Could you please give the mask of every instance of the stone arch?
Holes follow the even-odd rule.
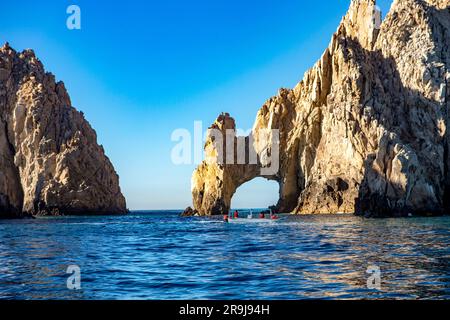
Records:
[[[280,183],[274,179],[268,179],[264,177],[257,177],[255,178],[243,183],[239,186],[231,197],[231,208],[268,208],[272,206],[276,206],[280,198]]]
[[[298,184],[304,180],[299,168],[300,163],[296,157],[279,157],[279,150],[285,150],[286,146],[279,143],[278,133],[271,131],[267,135],[267,128],[273,128],[265,124],[253,127],[252,136],[247,136],[245,141],[246,147],[245,164],[238,164],[236,156],[236,136],[232,135],[235,151],[230,157],[226,156],[224,162],[222,158],[225,153],[228,138],[227,131],[235,129],[235,120],[227,114],[221,114],[209,129],[215,129],[214,134],[226,138],[219,141],[208,135],[205,145],[205,159],[194,171],[191,182],[194,210],[201,215],[217,215],[226,213],[230,210],[232,197],[240,186],[259,177],[279,182],[279,198],[274,210],[278,212],[288,213],[295,209],[301,188]],[[252,149],[256,158],[256,163],[250,161]],[[298,149],[294,143],[295,155]]]

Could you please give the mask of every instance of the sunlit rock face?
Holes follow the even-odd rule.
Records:
[[[305,214],[322,213],[352,213],[383,216],[414,214],[439,214],[449,209],[450,196],[449,151],[450,141],[447,127],[449,120],[450,0],[396,0],[381,25],[379,11],[374,0],[353,0],[348,11],[319,61],[304,76],[303,80],[292,90],[284,89],[266,102],[258,112],[252,134],[261,129],[279,129],[279,171],[266,177],[280,183],[280,199],[277,205],[279,211]],[[205,161],[195,170],[192,180],[193,204],[200,215],[220,214],[228,211],[233,194],[242,183],[262,175],[260,170],[265,164],[248,165],[232,164],[222,165],[213,161]],[[271,138],[251,142],[261,159],[273,143]],[[233,118],[220,116],[213,126],[235,127]],[[209,139],[205,148],[207,158],[214,154],[214,146]]]
[[[12,218],[27,215],[82,214],[113,214],[126,212],[125,200],[120,190],[118,177],[110,161],[105,155],[103,148],[97,144],[96,134],[82,114],[72,107],[70,99],[62,82],[56,82],[53,75],[45,72],[42,64],[30,49],[19,53],[6,44],[0,48],[0,218]]]

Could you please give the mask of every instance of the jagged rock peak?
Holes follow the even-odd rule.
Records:
[[[367,50],[371,50],[376,40],[382,21],[382,14],[380,9],[376,4],[376,0],[352,0],[349,11],[343,19],[340,27],[346,36],[350,38],[357,39],[363,48]]]
[[[36,56],[33,50],[28,49],[18,53],[6,43],[0,50],[0,155],[0,217],[18,217],[26,215],[75,214],[113,214],[126,212],[126,203],[119,186],[119,178],[101,146],[98,145],[96,133],[85,119],[82,113],[73,108],[68,94],[63,82],[56,82],[54,75],[45,71],[41,62]]]

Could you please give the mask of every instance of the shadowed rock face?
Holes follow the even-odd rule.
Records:
[[[279,129],[280,170],[266,178],[278,181],[280,185],[280,199],[277,205],[279,211],[307,214],[312,213],[355,213],[368,215],[439,214],[449,209],[450,191],[449,119],[450,41],[450,0],[396,0],[379,29],[377,25],[377,12],[374,0],[352,0],[348,14],[343,19],[329,46],[314,67],[306,72],[302,81],[293,90],[281,89],[278,95],[268,100],[258,112],[251,137],[261,129]],[[221,164],[216,161],[205,161],[195,170],[192,180],[193,204],[200,215],[219,214],[229,211],[232,196],[240,185],[258,176],[262,176],[260,169],[269,164],[259,161],[257,165]],[[273,144],[270,137],[264,140],[253,139],[252,147],[261,159]],[[219,117],[213,126],[235,128],[234,120],[226,114]],[[216,154],[213,141],[209,138],[205,147],[206,157]]]
[[[30,49],[19,54],[6,43],[0,50],[0,218],[11,218],[26,215],[79,214],[113,214],[126,212],[125,200],[120,190],[118,177],[110,161],[105,155],[103,147],[98,145],[96,134],[82,114],[72,107],[70,99],[62,82],[56,82],[52,74],[46,73],[41,63]]]

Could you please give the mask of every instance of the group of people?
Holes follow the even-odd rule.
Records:
[[[259,213],[259,219],[266,219],[266,216],[269,215],[269,217],[271,220],[275,220],[279,218],[278,217],[276,214],[272,213],[272,210],[267,210],[269,211],[263,211]],[[225,214],[223,218],[224,222],[229,222],[230,219],[237,219],[239,218],[239,214],[238,210],[235,210],[233,214]],[[251,209],[250,212],[247,218],[251,219],[253,218],[253,214]]]

